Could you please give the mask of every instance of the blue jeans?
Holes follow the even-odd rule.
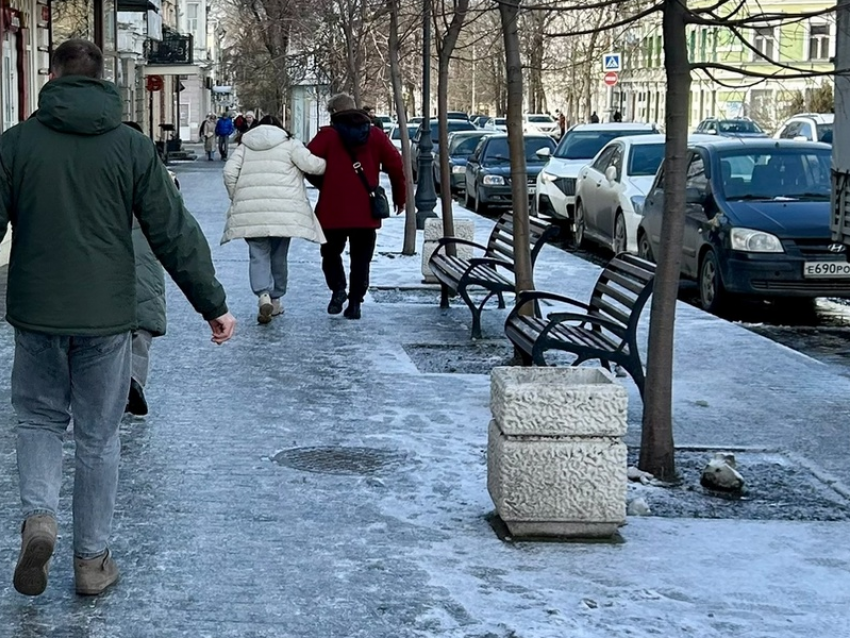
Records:
[[[17,455],[20,489],[24,517],[46,513],[56,516],[62,479],[63,439],[72,415],[74,420],[75,456],[75,480],[73,498],[74,533],[74,552],[78,558],[93,558],[107,550],[117,490],[120,445],[118,428],[127,402],[131,370],[131,333],[102,337],[68,337],[16,330],[16,344],[12,378],[12,400],[17,416]]]

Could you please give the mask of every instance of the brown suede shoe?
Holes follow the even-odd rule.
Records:
[[[27,518],[22,527],[22,540],[20,553],[13,579],[14,588],[23,595],[36,596],[42,594],[47,586],[50,560],[54,551],[57,533],[57,523],[53,516],[44,514],[31,516]]]
[[[118,580],[119,572],[117,565],[112,558],[109,549],[103,555],[90,559],[74,558],[74,564],[76,591],[78,595],[99,595]]]

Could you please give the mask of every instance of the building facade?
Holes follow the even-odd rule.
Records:
[[[750,117],[772,132],[803,97],[803,102],[823,84],[832,82],[830,77],[818,76],[791,79],[777,78],[763,80],[745,75],[749,72],[767,76],[793,72],[771,63],[764,58],[814,74],[831,72],[834,68],[831,59],[834,55],[836,30],[834,14],[826,13],[821,16],[802,21],[795,19],[777,26],[743,29],[744,42],[728,29],[720,27],[691,27],[687,35],[690,62],[712,62],[743,70],[745,74],[724,70],[713,71],[711,78],[699,70],[692,74],[689,124],[694,126],[707,117]],[[660,22],[643,24],[640,35],[622,43],[624,68],[613,94],[612,106],[620,108],[626,119],[650,122],[663,122],[665,114],[666,79],[663,66],[664,58]],[[779,2],[770,0],[752,5],[751,13],[791,14],[825,12],[835,5],[824,2]]]

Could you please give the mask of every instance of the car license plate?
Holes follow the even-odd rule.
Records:
[[[850,278],[850,263],[835,261],[823,261],[819,262],[805,262],[803,272],[804,277],[809,278]]]
[[[533,186],[529,185],[528,188],[528,194],[531,196],[535,195],[536,190],[536,186]]]

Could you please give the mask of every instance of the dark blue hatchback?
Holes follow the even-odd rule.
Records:
[[[831,147],[820,143],[750,138],[701,142],[691,146],[688,159],[686,225],[682,259],[682,275],[698,280],[702,307],[710,311],[718,311],[736,295],[763,298],[791,297],[812,298],[824,296],[850,297],[850,264],[845,247],[830,240],[830,189]],[[663,191],[665,169],[662,165],[647,199],[638,235],[639,252],[649,260],[658,254],[664,198]]]

